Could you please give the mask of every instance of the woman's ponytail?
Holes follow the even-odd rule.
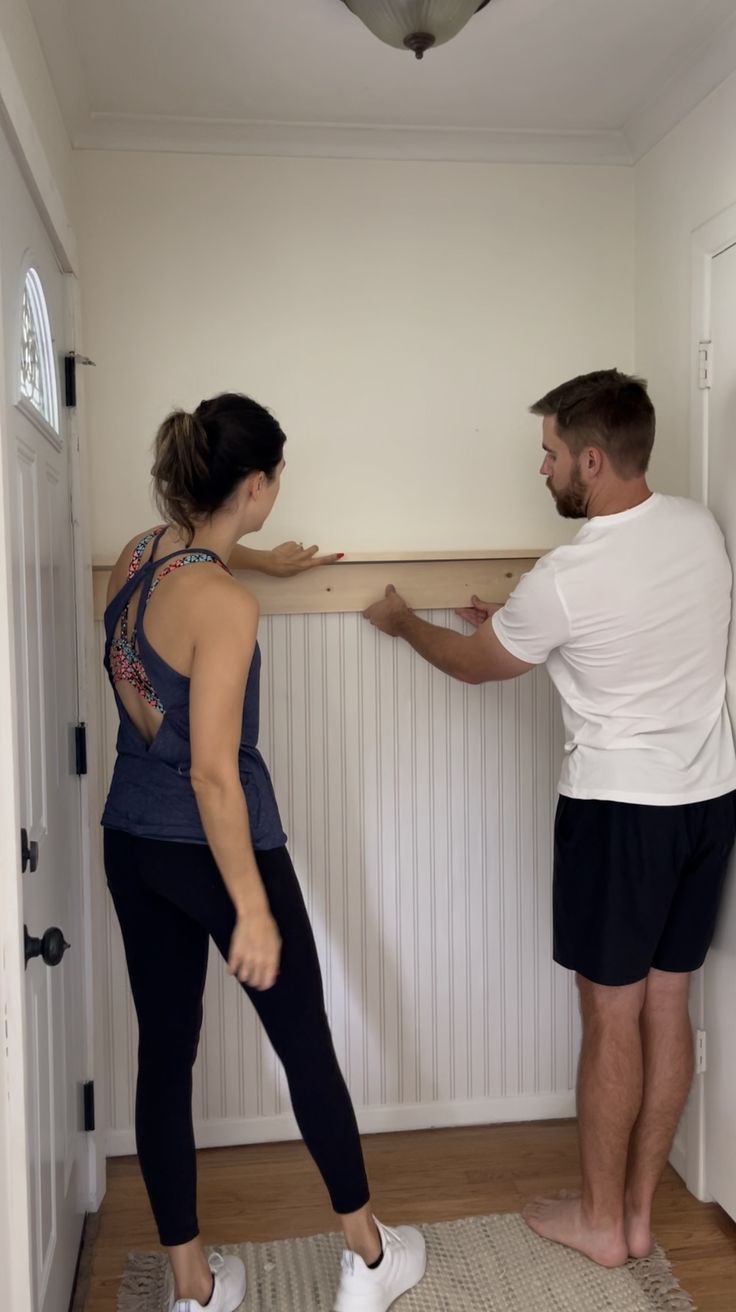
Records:
[[[193,414],[176,409],[161,424],[155,439],[152,473],[156,504],[167,522],[182,529],[189,544],[192,540],[198,521],[213,514],[225,505],[243,479],[255,472],[263,472],[270,481],[282,459],[285,436],[278,422],[269,411],[249,397],[236,393],[225,393],[201,402]]]

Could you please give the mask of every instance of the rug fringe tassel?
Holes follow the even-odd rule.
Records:
[[[144,1307],[159,1306],[165,1296],[167,1284],[167,1260],[162,1254],[134,1252],[129,1254],[125,1272],[118,1291],[117,1312],[140,1312]]]
[[[657,1246],[650,1257],[632,1263],[630,1268],[642,1290],[652,1301],[657,1312],[696,1312],[695,1305],[688,1294],[680,1287],[670,1267],[664,1251]]]

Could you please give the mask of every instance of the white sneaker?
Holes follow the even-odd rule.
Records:
[[[410,1227],[400,1227],[393,1231],[376,1220],[383,1247],[383,1258],[378,1268],[370,1269],[359,1255],[349,1251],[343,1252],[341,1276],[333,1312],[386,1312],[400,1296],[420,1282],[426,1270],[426,1255],[424,1238],[418,1230]]]
[[[223,1256],[215,1251],[209,1258],[209,1266],[214,1278],[213,1291],[209,1302],[203,1305],[193,1299],[179,1299],[173,1305],[171,1312],[237,1312],[244,1300],[246,1288],[246,1274],[243,1262],[237,1256]]]

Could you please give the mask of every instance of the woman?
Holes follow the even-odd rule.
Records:
[[[256,639],[259,607],[251,594],[231,576],[227,562],[251,568],[259,559],[235,545],[245,534],[261,529],[275,502],[284,466],[284,433],[268,411],[244,395],[226,394],[201,403],[192,415],[179,411],[167,417],[156,437],[153,473],[156,498],[167,524],[138,536],[124,548],[109,580],[105,659],[120,715],[116,765],[103,817],[107,877],[122,932],[139,1029],[136,1137],[141,1167],[162,1243],[169,1251],[175,1286],[174,1312],[235,1312],[245,1296],[245,1271],[240,1259],[213,1254],[208,1263],[198,1238],[195,1151],[192,1120],[192,1069],[198,1045],[210,935],[252,1001],[286,1073],[296,1118],[342,1222],[346,1245],[335,1306],[336,1312],[382,1312],[422,1277],[425,1265],[424,1241],[414,1229],[388,1230],[373,1218],[354,1110],[333,1049],[313,935],[289,855],[268,771],[257,749],[260,654]],[[311,556],[292,544],[280,550],[279,573],[308,565]]]

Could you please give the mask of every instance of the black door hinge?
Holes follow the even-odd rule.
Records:
[[[75,727],[75,771],[77,775],[87,775],[87,748],[86,725],[83,721]]]
[[[89,1080],[83,1086],[84,1132],[90,1132],[95,1130],[95,1110],[94,1087],[94,1080]]]

